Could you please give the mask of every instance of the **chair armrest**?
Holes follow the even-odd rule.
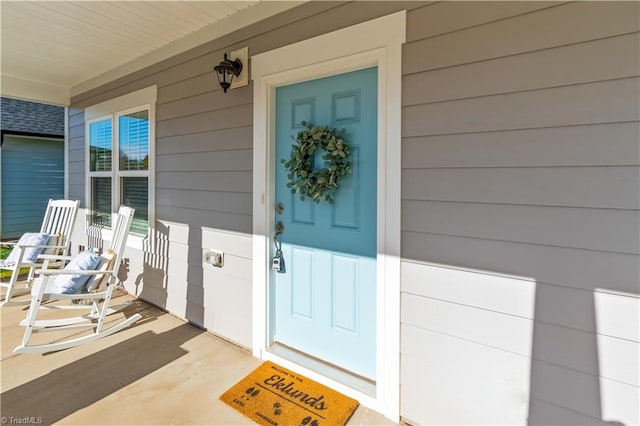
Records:
[[[56,269],[37,269],[34,273],[41,275],[90,275],[113,274],[115,270],[78,270]]]
[[[49,248],[54,248],[65,249],[68,247],[65,245],[39,245],[36,247]]]
[[[60,255],[40,254],[39,256],[38,254],[38,259],[47,260],[71,260],[73,256]]]
[[[59,248],[61,249],[67,247],[63,245],[32,245],[18,244],[14,244],[15,247],[22,248],[41,248],[45,249],[50,248]]]

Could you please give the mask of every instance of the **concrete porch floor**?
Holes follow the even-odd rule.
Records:
[[[123,331],[89,344],[53,353],[13,355],[12,351],[21,341],[24,329],[17,324],[26,317],[26,306],[6,306],[1,309],[1,359],[0,363],[2,424],[19,424],[27,417],[40,424],[89,425],[242,425],[254,423],[219,400],[218,396],[259,365],[260,361],[244,350],[142,301],[121,294],[113,300],[112,305],[131,300],[131,305],[121,313],[110,316],[108,326],[135,312],[142,313],[142,319]],[[360,406],[349,421],[349,425],[389,425],[394,424],[379,414]],[[34,335],[38,340],[48,341],[75,333],[70,331]],[[26,294],[14,300],[29,300]],[[58,314],[49,310],[47,316]]]

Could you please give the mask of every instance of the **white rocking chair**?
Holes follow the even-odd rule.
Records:
[[[106,316],[122,308],[109,306],[117,278],[117,273],[123,254],[135,209],[123,206],[119,210],[112,229],[113,233],[110,247],[101,254],[98,265],[91,270],[70,269],[69,265],[64,269],[45,269],[35,271],[41,278],[36,279],[33,287],[31,304],[26,319],[19,324],[26,327],[22,344],[14,349],[13,354],[50,352],[70,348],[108,336],[129,326],[141,318],[139,312],[106,329],[103,328]],[[95,328],[93,333],[81,337],[61,340],[46,344],[29,344],[33,333],[63,330],[89,329]],[[89,280],[82,288],[82,292],[69,294],[62,293],[56,278],[63,275],[88,276]],[[90,309],[89,314],[63,319],[37,320],[38,312],[46,308],[66,310]],[[66,300],[87,302],[91,304],[77,305],[42,305],[43,301]]]
[[[34,258],[40,253],[51,255],[66,255],[69,251],[71,235],[75,224],[80,201],[68,200],[49,200],[39,234],[25,234],[21,240],[14,242],[2,243],[15,246],[7,261],[0,261],[0,270],[11,270],[12,274],[9,282],[1,282],[0,287],[7,288],[2,306],[9,303],[14,295],[15,288],[22,268],[29,268],[28,277],[26,283],[26,289],[30,287],[33,282],[35,268],[42,265],[42,259]],[[62,261],[48,263],[50,268],[58,267],[63,265]],[[34,241],[40,240],[40,244],[29,244],[29,237]]]

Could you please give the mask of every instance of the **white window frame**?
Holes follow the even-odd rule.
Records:
[[[121,201],[121,177],[148,177],[148,224],[147,235],[143,235],[131,233],[127,240],[127,246],[142,250],[144,240],[151,234],[155,221],[155,151],[156,139],[155,135],[157,86],[153,85],[149,87],[85,108],[85,203],[87,211],[87,219],[93,216],[92,204],[91,177],[108,177],[112,179],[111,185],[112,197],[111,207],[112,215],[116,214]],[[148,170],[121,171],[119,167],[119,117],[144,110],[148,110],[149,122],[149,161]],[[112,170],[108,172],[100,172],[90,171],[90,124],[110,119],[112,123]],[[105,228],[102,232],[102,239],[111,239],[111,229]]]

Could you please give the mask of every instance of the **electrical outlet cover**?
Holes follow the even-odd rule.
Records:
[[[209,264],[215,267],[223,267],[224,261],[224,255],[222,252],[211,250],[204,252],[203,261],[204,263]]]

